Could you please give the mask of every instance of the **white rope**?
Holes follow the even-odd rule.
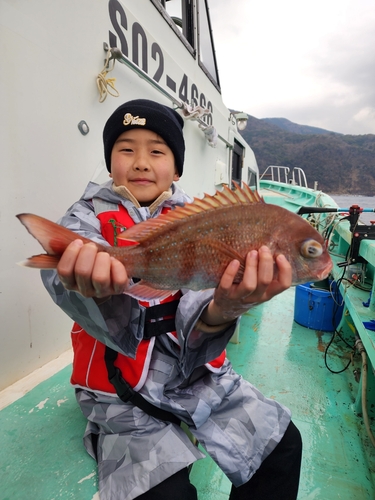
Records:
[[[218,135],[217,131],[215,127],[211,125],[210,126],[206,126],[201,124],[199,124],[199,128],[203,131],[206,137],[207,141],[209,145],[210,146],[214,148],[217,146],[218,139]]]
[[[184,102],[183,101],[181,108],[181,113],[183,114],[184,118],[188,120],[189,119],[193,120],[202,118],[204,116],[210,114],[210,110],[201,106],[196,106],[194,107]]]
[[[202,122],[202,117],[210,114],[210,110],[201,106],[196,106],[194,107],[184,102],[183,102],[181,106],[181,113],[186,120],[196,120],[200,122],[199,127],[204,133],[206,137],[208,143],[211,147],[215,148],[217,144],[218,138],[218,134],[215,127],[211,125],[207,125]]]

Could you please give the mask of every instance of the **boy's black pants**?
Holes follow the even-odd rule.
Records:
[[[238,488],[232,487],[229,500],[296,500],[298,491],[302,453],[302,442],[300,432],[291,421],[282,439],[271,454],[265,459],[258,470],[248,482]],[[190,483],[187,469],[183,469],[147,492],[138,497],[139,500],[198,500],[196,488]]]

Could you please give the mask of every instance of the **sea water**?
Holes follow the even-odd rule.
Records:
[[[347,194],[343,195],[329,194],[339,206],[339,208],[349,208],[353,205],[358,205],[364,209],[371,209],[375,210],[375,197],[366,196],[358,195],[353,195]],[[360,217],[360,221],[364,223],[369,225],[371,221],[375,221],[375,212],[363,212]]]

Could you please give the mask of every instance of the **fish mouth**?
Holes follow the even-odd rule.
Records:
[[[331,261],[324,269],[324,270],[317,274],[317,278],[320,280],[327,278],[331,271],[333,267],[333,263]]]

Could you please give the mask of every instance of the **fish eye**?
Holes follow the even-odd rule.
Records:
[[[303,257],[312,259],[321,256],[323,252],[323,248],[321,244],[315,240],[311,239],[304,241],[301,246],[301,253]]]

